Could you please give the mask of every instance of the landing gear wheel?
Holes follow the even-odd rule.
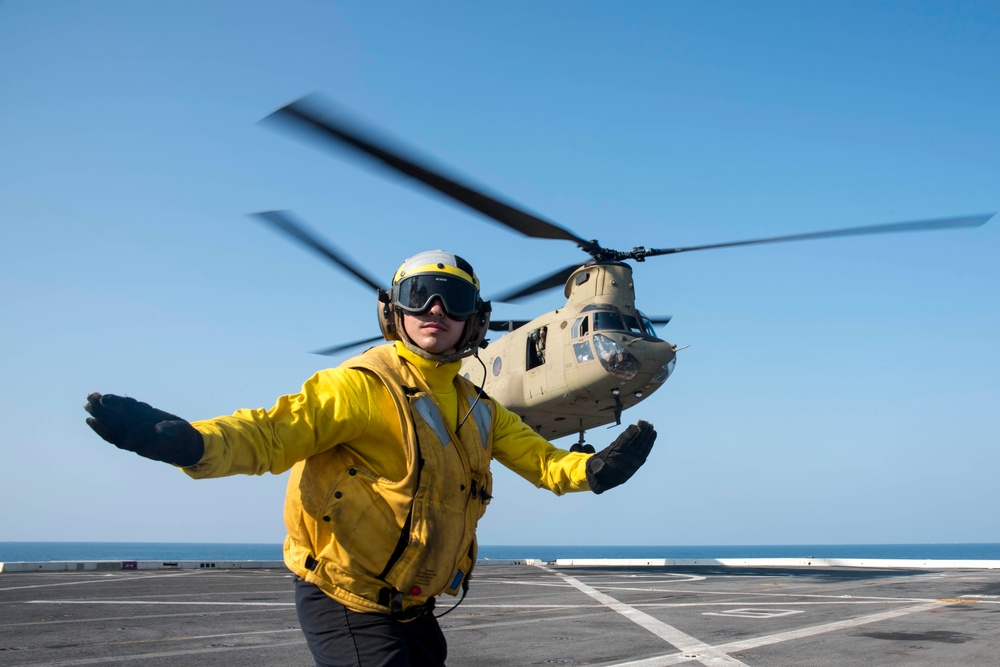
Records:
[[[593,446],[585,443],[585,431],[583,427],[583,421],[581,418],[580,423],[579,437],[578,442],[574,443],[570,448],[569,452],[592,454],[596,452]]]

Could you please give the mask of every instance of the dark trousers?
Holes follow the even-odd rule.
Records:
[[[437,621],[430,613],[404,622],[380,614],[360,613],[350,610],[324,593],[317,586],[297,578],[295,585],[296,606],[300,625],[315,660],[316,667],[444,667],[447,654],[446,640]]]

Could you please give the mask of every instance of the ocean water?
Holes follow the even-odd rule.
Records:
[[[825,558],[980,560],[1000,560],[1000,543],[942,543],[934,544],[786,545],[613,546],[480,545],[478,558],[501,559],[531,558],[547,561],[563,558],[652,558],[687,559],[708,558]],[[282,560],[282,544],[195,543],[29,542],[0,542],[0,562],[90,561],[95,560],[183,560],[206,561],[245,560]]]

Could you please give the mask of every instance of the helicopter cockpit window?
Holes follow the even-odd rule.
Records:
[[[623,318],[628,332],[638,335],[642,335],[644,333],[643,328],[638,319],[633,316],[625,314]]]
[[[628,331],[623,323],[621,315],[617,313],[608,311],[596,311],[594,314],[594,330]]]
[[[586,315],[576,320],[573,327],[573,338],[579,338],[585,336],[589,333],[589,319]]]
[[[651,321],[647,317],[643,315],[642,318],[642,323],[647,335],[651,337],[656,338],[656,333],[653,325]]]

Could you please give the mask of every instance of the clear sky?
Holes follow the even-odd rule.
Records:
[[[266,209],[290,209],[386,283],[403,258],[430,247],[452,250],[474,263],[488,296],[585,257],[572,243],[524,238],[413,187],[257,122],[275,109],[313,91],[485,188],[605,245],[671,247],[870,224],[990,212],[1000,209],[1000,11],[996,2],[366,2],[8,1],[0,4],[0,351],[0,540],[280,542],[285,476],[201,481],[105,444],[84,425],[88,392],[125,393],[192,420],[270,404],[334,360],[309,351],[378,333],[371,293],[245,214]],[[555,498],[496,466],[495,499],[479,530],[483,544],[781,544],[1000,541],[1000,354],[1000,219],[981,228],[727,249],[655,258],[635,267],[638,304],[646,313],[674,315],[662,337],[683,346],[674,375],[661,390],[624,416],[654,422],[660,436],[647,464],[626,486],[604,494]],[[562,305],[558,289],[515,306],[496,306],[495,317],[525,318]],[[621,429],[590,431],[588,440],[602,447]]]

